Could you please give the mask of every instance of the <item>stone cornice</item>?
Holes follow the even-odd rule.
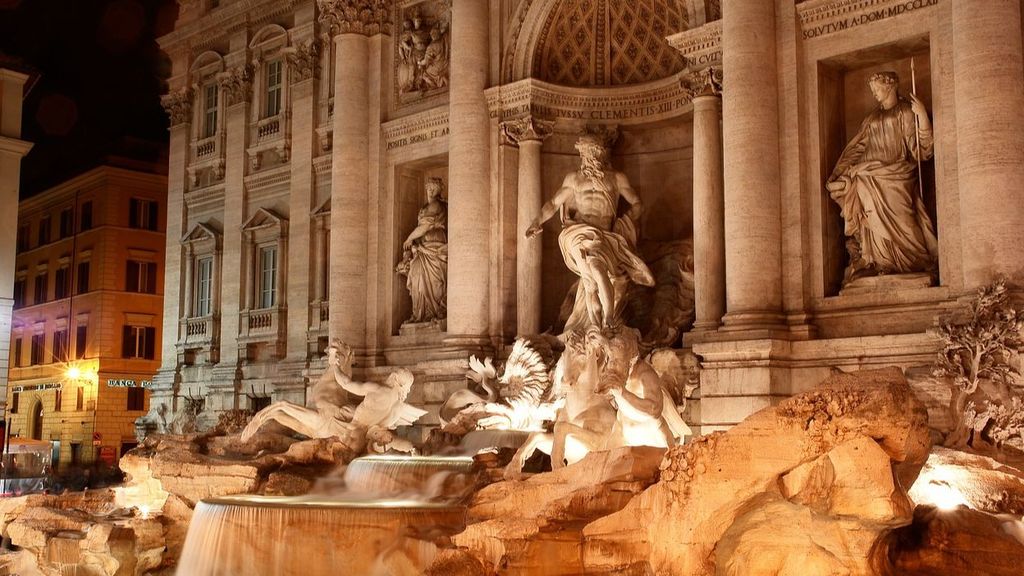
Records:
[[[937,5],[940,0],[810,0],[797,5],[797,13],[801,28],[802,35],[805,40],[819,37],[915,11],[919,9]]]
[[[187,207],[192,210],[196,210],[200,206],[206,204],[218,204],[223,203],[225,188],[223,181],[209,186],[190,190],[184,193],[184,201]]]
[[[359,34],[369,36],[391,33],[391,27],[392,7],[384,0],[317,0],[318,19],[322,27],[332,35],[345,34]]]
[[[170,53],[185,43],[192,48],[204,48],[225,37],[227,32],[252,24],[256,25],[269,22],[279,16],[293,11],[299,5],[309,2],[311,0],[236,0],[207,14],[181,25],[177,25],[174,31],[157,39],[159,45],[163,51]]]
[[[21,158],[28,154],[33,146],[33,143],[0,135],[0,152],[5,153],[10,153],[16,155]]]
[[[175,126],[186,123],[191,121],[192,101],[192,90],[186,87],[161,96],[161,104],[170,119],[170,126]]]
[[[672,47],[679,51],[685,60],[688,69],[693,70],[713,65],[721,65],[722,57],[721,47],[722,31],[722,23],[720,19],[699,27],[676,34],[668,37],[667,40]]]
[[[286,164],[272,169],[263,171],[244,177],[244,183],[250,200],[264,198],[264,197],[287,191],[291,175],[290,166]]]
[[[681,85],[681,75],[675,75],[659,81],[638,85],[613,88],[584,89],[563,87],[533,79],[527,79],[501,86],[493,87],[485,91],[491,117],[501,121],[528,116],[536,116],[540,118],[574,120],[586,122],[599,122],[604,121],[627,125],[647,122],[676,117],[690,107],[691,96]]]

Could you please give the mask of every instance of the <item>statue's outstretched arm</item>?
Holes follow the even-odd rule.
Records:
[[[526,237],[531,238],[535,236],[541,232],[543,224],[556,214],[559,207],[571,198],[575,191],[575,182],[574,184],[575,173],[570,173],[564,180],[562,186],[551,199],[543,205],[538,216],[533,222],[526,232]]]

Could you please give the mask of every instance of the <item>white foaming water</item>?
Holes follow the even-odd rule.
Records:
[[[344,472],[345,492],[295,497],[237,496],[200,501],[194,512],[177,572],[178,576],[324,576],[342,574],[399,575],[420,573],[433,559],[437,549],[433,539],[462,530],[465,520],[465,507],[429,501],[435,497],[451,495],[452,479],[465,478],[474,466],[469,457],[432,457],[376,456],[354,460]]]

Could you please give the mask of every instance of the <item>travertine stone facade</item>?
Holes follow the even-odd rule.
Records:
[[[21,72],[0,67],[0,203],[6,206],[14,206],[19,199],[21,159],[31,150],[32,144],[21,139],[22,104],[29,76]],[[12,210],[5,210],[0,219],[0,270],[9,271],[14,269],[16,247],[17,213]],[[10,331],[12,318],[14,277],[4,274],[0,278],[0,334],[6,334]],[[8,342],[0,338],[0,396],[6,397],[10,351]]]
[[[723,427],[818,381],[833,368],[927,364],[937,344],[927,329],[967,291],[1004,273],[1016,284],[1024,280],[1019,242],[1022,125],[1007,112],[1022,107],[1021,9],[1019,1],[921,0],[648,0],[626,3],[568,0],[252,0],[223,0],[217,5],[183,3],[176,30],[160,40],[174,67],[165,106],[172,118],[167,287],[164,358],[154,402],[178,411],[185,402],[205,402],[208,411],[257,407],[272,399],[303,401],[308,381],[323,370],[322,352],[333,337],[354,347],[358,375],[378,379],[401,364],[418,376],[410,398],[430,408],[463,383],[468,353],[504,354],[515,333],[560,332],[563,302],[576,277],[566,269],[558,245],[559,218],[552,218],[535,242],[523,242],[525,227],[579,164],[573,145],[585,130],[619,130],[610,163],[626,175],[642,201],[637,250],[652,261],[669,246],[693,246],[694,328],[681,339],[702,361],[702,430]],[[897,71],[903,96],[913,91],[931,113],[935,159],[921,162],[921,205],[937,228],[938,277],[931,285],[896,274],[867,278],[854,290],[841,290],[848,259],[843,218],[824,186],[841,153],[877,104],[865,86],[875,72]],[[413,310],[404,277],[395,272],[430,178],[443,180],[448,204],[447,324],[402,326]]]
[[[109,464],[136,444],[135,421],[149,409],[149,389],[160,363],[163,302],[166,201],[167,179],[155,173],[103,165],[21,202],[17,210],[19,243],[14,276],[16,304],[10,342],[12,351],[10,381],[5,396],[12,435],[51,441],[61,463],[88,463],[100,458]]]

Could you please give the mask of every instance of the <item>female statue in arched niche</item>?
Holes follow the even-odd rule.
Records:
[[[427,202],[419,211],[416,225],[403,244],[403,258],[395,270],[406,277],[406,284],[412,300],[412,315],[406,323],[438,322],[445,319],[447,314],[446,297],[448,249],[447,242],[447,204],[442,195],[444,186],[442,178],[429,178],[426,183]]]

